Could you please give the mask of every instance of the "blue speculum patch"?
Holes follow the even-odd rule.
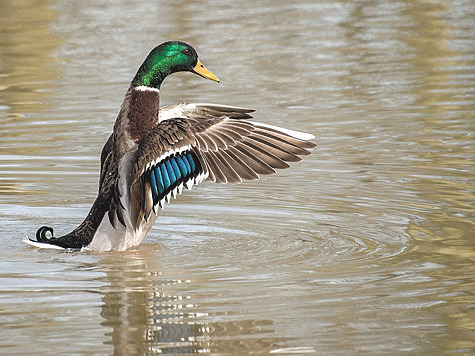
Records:
[[[188,151],[175,154],[166,158],[151,168],[145,178],[149,180],[152,192],[154,206],[171,191],[179,185],[197,177],[201,173],[202,169],[199,160],[193,152]]]
[[[176,157],[177,162],[179,166],[181,173],[182,171],[183,176],[186,176],[188,174],[188,170],[186,165],[182,157],[178,156],[179,157]]]

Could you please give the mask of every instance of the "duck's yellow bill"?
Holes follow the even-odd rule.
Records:
[[[198,58],[198,60],[196,65],[193,69],[194,72],[205,78],[213,81],[220,82],[219,78],[217,77],[212,73],[204,67],[204,66]]]

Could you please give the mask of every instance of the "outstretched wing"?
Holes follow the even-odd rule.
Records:
[[[131,195],[131,219],[136,226],[144,217],[147,221],[153,211],[156,215],[170,197],[182,192],[183,187],[190,189],[193,185],[205,180],[221,183],[235,183],[251,179],[258,179],[260,174],[272,174],[277,169],[290,167],[287,162],[301,161],[300,155],[311,154],[308,150],[316,145],[307,140],[314,136],[263,124],[242,120],[250,117],[248,109],[203,104],[195,108],[176,118],[162,120],[140,144],[137,153],[135,167],[133,171],[130,191]]]

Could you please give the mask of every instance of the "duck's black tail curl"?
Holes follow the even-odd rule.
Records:
[[[47,226],[43,226],[39,228],[36,233],[36,241],[39,242],[45,243],[49,243],[49,240],[54,238],[53,228]],[[47,235],[48,231],[51,235],[49,238]]]
[[[47,247],[43,244],[52,245],[61,248],[72,250],[79,250],[86,246],[90,241],[84,241],[77,235],[75,231],[63,236],[58,237],[54,236],[54,232],[52,227],[46,226],[42,226],[37,230],[35,238],[37,239],[29,238],[28,239],[33,245],[39,247]]]

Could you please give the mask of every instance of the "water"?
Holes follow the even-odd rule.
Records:
[[[474,288],[475,108],[475,7],[471,1],[285,2],[152,1],[148,2],[106,1],[4,1],[0,1],[0,288],[0,353],[9,355],[42,354],[152,354],[156,353],[267,354],[470,354],[475,352],[473,297]],[[57,233],[67,233],[83,220],[96,194],[100,151],[110,132],[129,82],[150,49],[167,39],[178,39],[193,43],[205,65],[223,81],[219,85],[182,72],[167,79],[162,88],[163,105],[179,102],[212,102],[256,108],[255,120],[313,133],[319,146],[301,163],[266,179],[234,186],[202,184],[169,205],[139,248],[121,253],[72,253],[36,250],[21,241],[43,224],[54,226]]]

